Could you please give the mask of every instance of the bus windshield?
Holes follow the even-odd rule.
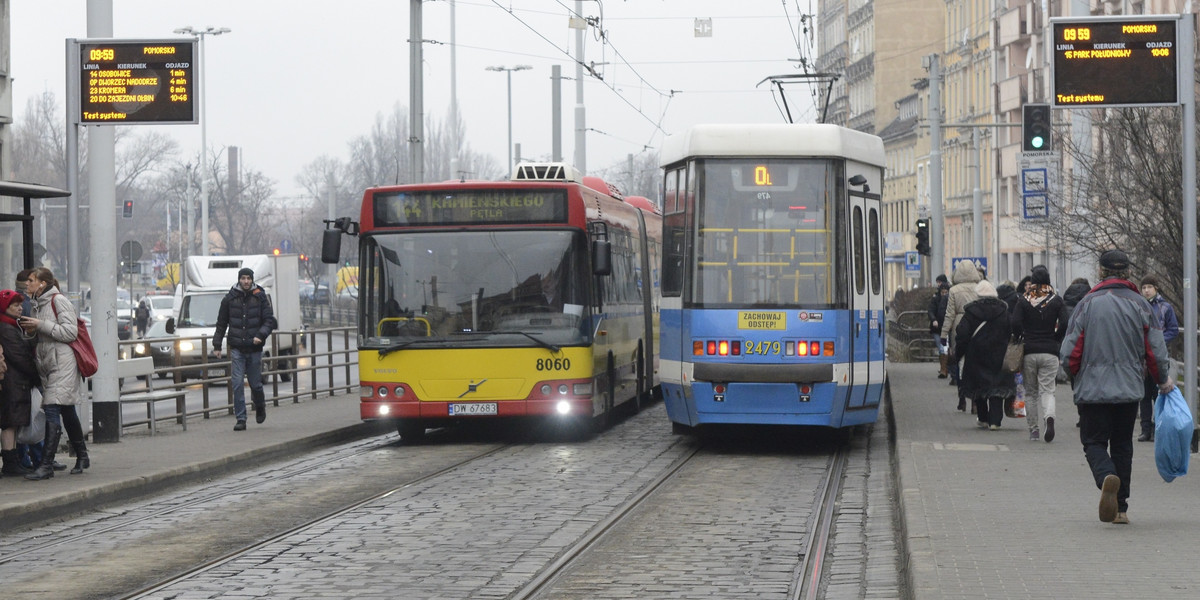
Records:
[[[828,160],[796,159],[710,159],[702,162],[696,222],[695,261],[692,296],[695,305],[710,307],[830,307],[837,295],[834,260],[835,216],[831,209],[834,190],[833,163]]]
[[[581,231],[539,229],[529,230],[380,233],[364,238],[360,280],[361,334],[364,347],[385,348],[413,346],[424,348],[469,344],[481,347],[583,345],[591,334],[585,324],[590,313],[587,298],[588,267],[585,238]]]

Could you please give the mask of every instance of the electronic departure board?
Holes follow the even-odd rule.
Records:
[[[80,109],[79,122],[85,124],[157,124],[198,122],[195,77],[198,72],[195,57],[195,40],[122,40],[102,41],[90,40],[79,43],[80,87]]]
[[[1117,17],[1100,17],[1088,19],[1053,19],[1052,104],[1057,107],[1170,105],[1178,103],[1178,69],[1177,16],[1133,15]]]

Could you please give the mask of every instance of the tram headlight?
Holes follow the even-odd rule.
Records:
[[[556,405],[556,410],[558,414],[562,415],[566,415],[570,413],[571,409],[570,403],[565,400],[560,400]]]

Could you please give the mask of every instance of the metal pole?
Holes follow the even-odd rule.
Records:
[[[69,91],[79,89],[80,83],[77,78],[70,75],[78,72],[79,66],[78,47],[73,39],[67,39],[66,43],[67,47],[67,84],[68,96],[66,100],[67,108],[66,128],[65,132],[66,188],[72,193],[67,199],[67,260],[66,271],[68,296],[77,299],[81,298],[81,282],[82,268],[80,252],[79,193],[78,175],[79,171],[79,127],[77,123],[80,112],[78,103],[79,93],[73,93]],[[49,248],[45,235],[43,235],[43,244]]]
[[[583,69],[584,59],[584,31],[586,24],[575,32],[576,55],[575,78],[576,97],[575,116],[575,167],[582,173],[587,173],[586,164],[586,113],[584,105]],[[574,4],[574,10],[578,18],[582,21],[583,0],[576,0]]]
[[[511,79],[512,69],[506,69],[507,89],[507,149],[506,175],[511,175],[514,166],[512,158],[513,154],[512,127],[512,94]]]
[[[559,162],[563,160],[561,139],[562,125],[561,78],[561,65],[552,65],[552,161]]]
[[[980,166],[981,162],[981,155],[980,132],[979,128],[972,128],[972,143],[973,147],[972,162],[973,198],[973,250],[974,256],[980,257],[985,256],[984,245],[984,238],[983,215]]]
[[[410,176],[410,183],[421,183],[424,179],[423,132],[423,77],[422,0],[410,0],[410,136],[409,141],[411,145]]]
[[[456,0],[450,0],[450,94],[451,98],[450,111],[451,156],[449,163],[450,170],[449,179],[459,178],[459,169],[458,162],[460,147],[460,142],[458,134],[458,115],[456,85]]]
[[[941,101],[940,94],[941,78],[940,57],[936,54],[930,54],[927,62],[930,78],[928,117],[930,122],[930,199],[931,209],[930,232],[930,254],[932,269],[931,274],[948,272],[944,257],[944,223],[942,191],[942,160]]]
[[[1196,159],[1195,80],[1193,67],[1195,58],[1195,18],[1189,1],[1187,12],[1182,15],[1178,35],[1180,47],[1179,62],[1181,107],[1183,112],[1183,154],[1182,159],[1184,258],[1183,288],[1184,302],[1184,364],[1185,384],[1184,397],[1188,399],[1195,420],[1197,411],[1197,292],[1196,288],[1197,262],[1197,208]],[[1193,451],[1195,446],[1197,431],[1193,432]]]
[[[200,96],[201,154],[200,160],[201,172],[201,251],[202,256],[209,256],[209,191],[207,174],[209,163],[207,152],[207,126],[206,111],[207,103],[206,96],[207,92],[205,51],[206,47],[205,38],[205,32],[198,32],[200,40],[200,79],[201,91]]]
[[[116,310],[117,288],[115,129],[111,126],[92,126],[88,134],[90,226],[89,277],[91,284],[92,322],[90,331],[98,361],[99,370],[91,379],[93,397],[95,401],[93,442],[119,442],[121,425],[120,404],[115,401],[119,393],[116,374],[118,340]],[[113,0],[88,0],[87,31],[90,38],[111,38],[113,31]],[[83,401],[80,422],[92,424],[92,404]]]

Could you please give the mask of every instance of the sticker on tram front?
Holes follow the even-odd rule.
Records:
[[[786,313],[782,312],[744,311],[739,311],[738,316],[738,328],[752,330],[786,330]]]

